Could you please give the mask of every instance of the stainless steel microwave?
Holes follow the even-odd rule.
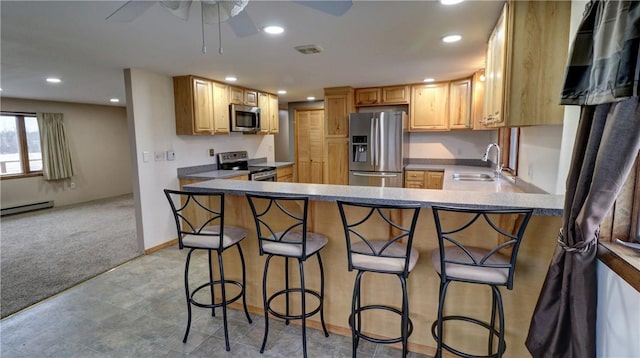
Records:
[[[230,104],[230,125],[232,131],[245,132],[256,132],[260,130],[260,107],[249,106],[234,104]]]

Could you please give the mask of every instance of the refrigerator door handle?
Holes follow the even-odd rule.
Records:
[[[375,153],[376,153],[375,146],[375,118],[372,117],[370,121],[369,147],[371,155],[371,166],[375,166],[375,160],[376,162]]]
[[[353,172],[351,173],[355,176],[368,177],[397,177],[398,175],[399,174],[389,173],[373,173],[357,172]]]

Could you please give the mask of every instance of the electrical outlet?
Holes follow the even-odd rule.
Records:
[[[76,183],[74,182],[70,182],[69,184],[69,188],[71,189],[75,189],[76,187]]]
[[[215,156],[215,152],[213,148],[209,149],[209,156]]]
[[[157,151],[153,154],[155,154],[155,161],[164,161],[165,159],[165,152],[163,151]]]

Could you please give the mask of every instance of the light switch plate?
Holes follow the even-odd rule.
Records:
[[[151,159],[151,153],[148,151],[143,151],[143,162],[145,162],[145,163],[150,161]]]

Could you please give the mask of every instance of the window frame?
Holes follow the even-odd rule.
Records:
[[[518,153],[520,145],[520,128],[516,127],[503,127],[498,130],[498,143],[501,149],[501,156],[500,161],[503,165],[503,171],[514,177],[517,176],[518,163],[519,159]],[[516,138],[515,149],[512,145],[512,138],[515,133]],[[511,167],[512,158],[515,164]]]
[[[36,117],[37,113],[23,112],[15,112],[1,111],[0,115],[5,116],[12,116],[16,118],[16,127],[18,139],[19,150],[21,158],[21,162],[22,172],[17,174],[0,174],[0,181],[3,180],[24,178],[31,177],[43,176],[43,170],[36,170],[32,171],[30,168],[28,147],[25,123],[25,117]]]

